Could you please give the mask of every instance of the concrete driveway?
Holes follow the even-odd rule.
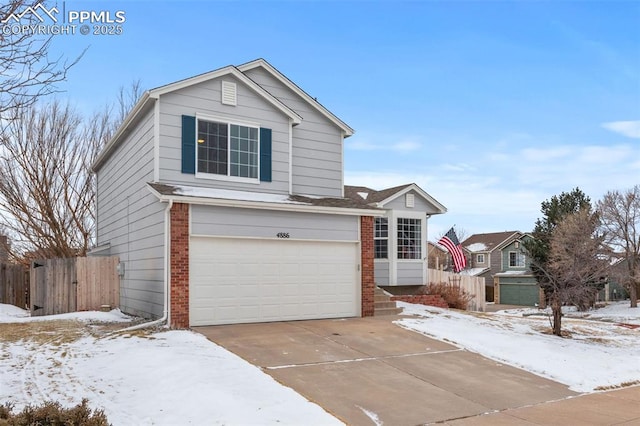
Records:
[[[467,418],[471,416],[565,398],[576,394],[563,385],[494,361],[402,328],[391,322],[399,317],[382,317],[217,326],[193,328],[198,332],[264,370],[278,381],[295,390],[350,425],[413,425]]]

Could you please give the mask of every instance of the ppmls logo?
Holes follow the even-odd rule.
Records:
[[[0,22],[4,24],[9,23],[13,20],[16,23],[20,23],[21,19],[27,15],[30,14],[42,23],[46,22],[42,15],[49,17],[54,23],[57,23],[57,17],[53,14],[58,14],[59,10],[55,7],[53,7],[49,10],[44,6],[40,2],[34,7],[30,6],[20,13],[14,13],[10,14],[7,18]]]
[[[83,35],[119,35],[123,33],[122,25],[126,20],[125,12],[121,10],[113,12],[103,10],[99,11],[89,10],[67,10],[66,2],[62,2],[62,12],[56,7],[47,8],[41,3],[26,8],[19,12],[15,12],[0,21],[3,25],[0,29],[0,35],[45,35],[76,34],[76,30]]]

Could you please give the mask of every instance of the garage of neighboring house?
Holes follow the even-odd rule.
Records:
[[[360,316],[360,306],[358,270],[359,244],[352,242],[256,239],[250,238],[199,237],[191,237],[190,246],[191,256],[190,323],[195,326],[202,325],[277,321]]]
[[[532,276],[528,275],[512,276],[514,275],[505,276],[502,274],[496,274],[494,280],[496,291],[496,303],[513,305],[534,306],[540,302],[540,292],[539,287]]]

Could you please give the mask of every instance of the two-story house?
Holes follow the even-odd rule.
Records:
[[[425,202],[440,212],[445,209],[415,186],[407,186],[379,203],[345,197],[343,163],[344,140],[355,131],[262,58],[239,66],[230,66],[146,91],[92,165],[97,178],[97,246],[91,254],[119,256],[120,308],[128,313],[167,322],[174,327],[235,323],[364,316],[374,315],[374,277],[375,235],[380,235],[381,224],[374,221],[378,217],[391,217],[390,232],[406,232],[406,240],[390,240],[388,250],[406,253],[401,261],[421,272],[426,232],[426,211],[419,211]],[[406,201],[407,215],[388,216],[397,198]]]
[[[503,304],[533,306],[540,303],[540,289],[530,269],[530,262],[523,249],[523,242],[533,237],[529,234],[516,231],[474,234],[461,243],[468,260],[468,267],[465,273],[485,278],[487,301]]]

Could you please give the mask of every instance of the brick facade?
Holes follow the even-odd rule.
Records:
[[[189,328],[189,205],[182,203],[174,203],[170,211],[170,324],[171,328]]]
[[[374,218],[370,216],[363,216],[361,219],[360,236],[361,242],[361,280],[362,294],[361,298],[362,302],[362,317],[374,316],[374,292],[375,288],[374,271]]]
[[[390,301],[400,301],[408,303],[416,304],[420,304],[424,305],[437,307],[442,308],[448,308],[447,302],[439,295],[402,295],[400,296],[392,296]]]

